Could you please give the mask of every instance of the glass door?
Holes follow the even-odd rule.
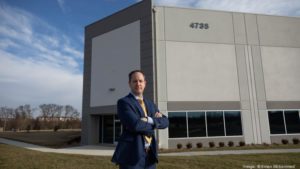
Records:
[[[103,143],[107,143],[112,144],[114,139],[114,116],[110,115],[101,116],[103,117]]]
[[[104,115],[99,117],[99,143],[116,144],[117,144],[118,141],[120,137],[122,130],[122,126],[120,120],[117,115]]]

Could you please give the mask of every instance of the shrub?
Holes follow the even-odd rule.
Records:
[[[53,128],[54,132],[56,132],[61,128],[59,127],[61,126],[58,125],[54,126],[54,130]]]
[[[293,144],[299,144],[299,139],[297,138],[293,138],[292,142],[293,140]]]
[[[224,142],[219,142],[219,147],[224,147],[225,146]]]
[[[191,149],[192,147],[192,143],[187,143],[186,146],[187,149]]]
[[[228,144],[229,147],[233,147],[234,146],[234,142],[233,141],[229,141]]]
[[[245,146],[245,142],[244,141],[240,141],[239,144],[239,146],[242,146],[240,147]]]
[[[79,144],[81,141],[81,136],[77,136],[71,139],[67,142],[68,145],[75,144]]]
[[[209,147],[212,147],[210,148],[215,147],[215,143],[213,142],[209,142]]]
[[[196,144],[197,148],[202,148],[203,146],[204,145],[200,142]]]
[[[26,128],[26,131],[29,133],[31,129],[31,125],[29,123]]]
[[[264,142],[263,145],[264,146],[269,146],[269,144]]]
[[[166,150],[163,148],[159,148],[159,152],[164,152]]]
[[[177,144],[177,149],[181,149],[182,148],[182,144],[180,143]]]
[[[282,139],[282,144],[286,144],[285,145],[289,143],[290,142],[286,139]]]

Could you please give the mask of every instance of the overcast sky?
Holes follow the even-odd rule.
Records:
[[[69,104],[75,107],[81,112],[82,96],[83,60],[84,32],[84,27],[93,22],[138,2],[138,0],[0,0],[0,106],[14,107],[25,104],[30,104],[34,107],[44,103],[53,103],[63,105]],[[300,17],[300,0],[153,0],[156,5],[197,8],[230,11]]]

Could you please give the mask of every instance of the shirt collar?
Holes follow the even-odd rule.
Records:
[[[144,99],[143,96],[141,97],[135,95],[134,93],[130,92],[134,97],[136,100],[141,99],[143,100]]]

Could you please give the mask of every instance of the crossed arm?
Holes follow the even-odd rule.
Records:
[[[148,121],[143,118],[139,118],[135,111],[135,108],[129,103],[124,100],[119,100],[117,105],[118,111],[118,115],[121,121],[125,128],[132,132],[139,133],[145,135],[153,135],[154,133],[154,129],[163,129],[167,127],[168,127],[169,123],[168,118],[161,113],[159,113],[157,109],[155,114],[151,116],[152,120],[153,120],[153,124],[149,123]]]

